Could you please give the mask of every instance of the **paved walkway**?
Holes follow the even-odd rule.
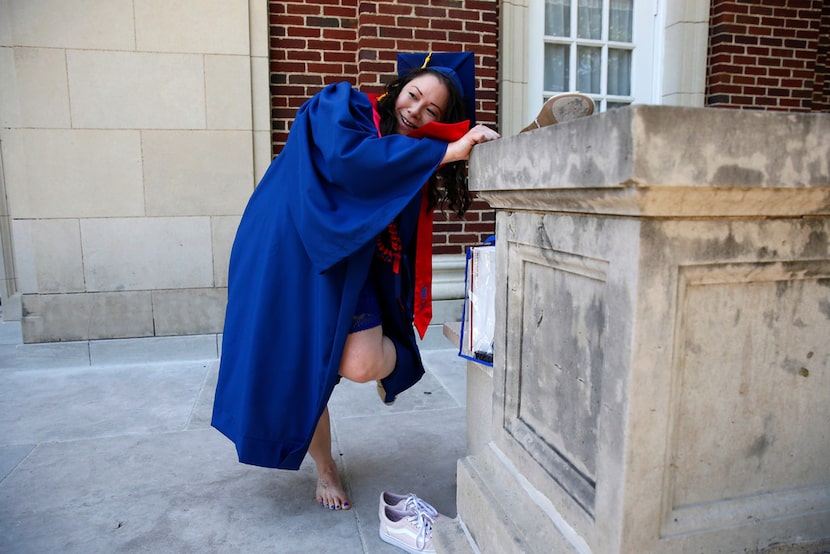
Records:
[[[451,349],[440,347],[422,351],[428,374],[390,408],[381,404],[373,386],[342,382],[336,389],[329,408],[333,419],[333,448],[354,507],[347,512],[329,512],[314,503],[315,473],[309,459],[297,472],[272,470],[238,464],[232,444],[209,425],[217,369],[216,336],[207,336],[22,345],[19,323],[0,323],[0,552],[21,553],[163,552],[402,553],[378,538],[377,498],[382,490],[418,493],[446,515],[455,517],[455,462],[465,451],[465,362]]]

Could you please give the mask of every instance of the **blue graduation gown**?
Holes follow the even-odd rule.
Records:
[[[300,108],[283,151],[274,160],[251,197],[240,222],[230,258],[227,305],[221,360],[211,424],[235,443],[240,462],[282,469],[298,469],[307,451],[313,433],[337,381],[340,361],[359,293],[371,268],[379,286],[384,332],[396,345],[398,360],[395,370],[384,382],[390,398],[415,383],[424,373],[412,326],[412,279],[415,236],[422,188],[443,159],[448,143],[430,138],[416,139],[396,134],[379,138],[369,97],[343,82],[326,87]],[[404,244],[401,271],[395,275],[388,264],[373,263],[376,238],[396,217]]]

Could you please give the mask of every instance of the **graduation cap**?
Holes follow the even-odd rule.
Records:
[[[425,52],[421,53],[401,53],[397,54],[398,74],[401,78],[415,69],[428,68],[439,72],[450,78],[455,84],[461,94],[465,108],[466,116],[470,121],[470,127],[474,126],[476,117],[475,108],[475,58],[472,52]]]

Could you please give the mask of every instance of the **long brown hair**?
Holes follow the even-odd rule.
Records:
[[[454,82],[442,73],[428,67],[415,70],[387,85],[385,94],[378,101],[378,111],[381,118],[380,128],[381,136],[395,133],[397,128],[395,105],[398,97],[406,85],[415,78],[425,74],[435,75],[449,90],[449,101],[442,120],[443,123],[455,123],[466,119],[463,100]],[[428,193],[429,202],[428,209],[432,210],[439,206],[443,210],[448,208],[461,218],[469,207],[472,200],[467,184],[467,164],[464,160],[445,164],[430,177]]]

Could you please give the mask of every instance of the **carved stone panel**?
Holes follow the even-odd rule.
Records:
[[[508,302],[508,306],[518,306],[521,310],[507,310],[508,327],[520,331],[520,340],[508,342],[503,429],[587,512],[593,514],[597,473],[598,431],[602,383],[604,339],[607,332],[605,298],[606,261],[543,247],[509,243],[508,248],[510,294],[517,302]]]
[[[670,439],[669,487],[665,491],[668,509],[662,534],[670,535],[722,528],[781,517],[800,511],[810,512],[830,509],[830,404],[826,400],[830,384],[830,304],[828,300],[830,264],[822,260],[799,260],[780,263],[749,263],[688,266],[680,268],[671,435]]]

